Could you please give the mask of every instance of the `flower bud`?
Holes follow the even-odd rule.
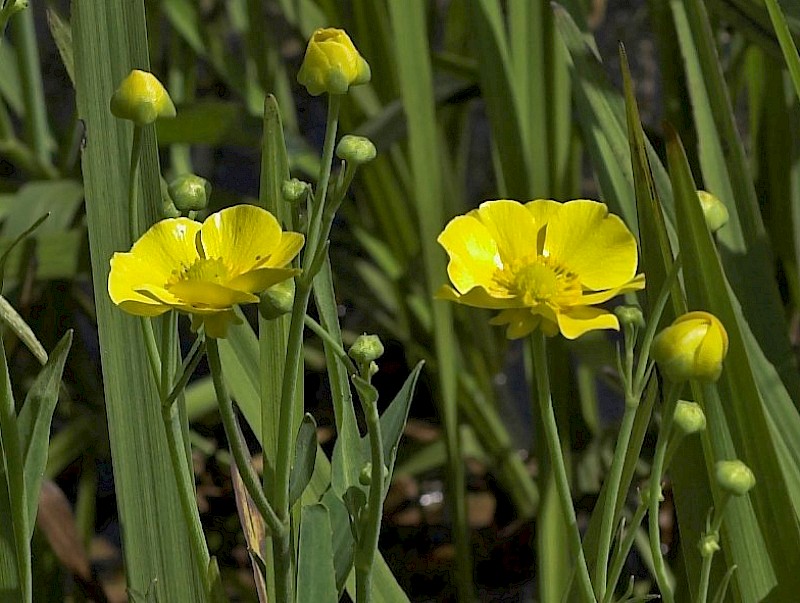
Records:
[[[725,491],[735,496],[742,496],[752,489],[756,482],[755,476],[747,465],[738,460],[729,460],[716,462],[716,479],[719,486]]]
[[[305,87],[312,96],[317,96],[323,93],[336,94],[345,94],[351,85],[363,84],[369,82],[371,75],[370,66],[359,53],[344,30],[331,28],[316,29],[309,40],[304,59],[297,77],[298,82]]]
[[[180,212],[199,211],[205,208],[208,204],[212,188],[210,183],[205,179],[199,176],[192,174],[187,174],[178,177],[169,184],[169,194],[175,206]]]
[[[301,202],[306,199],[311,189],[311,184],[296,178],[283,181],[281,188],[281,193],[284,200],[291,204],[296,204]]]
[[[700,405],[694,402],[679,400],[676,405],[674,413],[674,422],[677,428],[685,435],[689,435],[703,431],[706,427],[706,417]]]
[[[141,126],[153,123],[158,117],[171,118],[176,116],[176,109],[167,91],[156,77],[151,73],[135,69],[123,80],[111,98],[110,108],[113,115],[121,119],[128,119]]]
[[[729,221],[729,214],[727,209],[723,202],[716,196],[706,191],[698,190],[697,193],[705,219],[707,226],[712,233],[717,231]]]
[[[336,148],[336,156],[340,159],[356,165],[360,165],[372,161],[376,156],[377,152],[374,144],[368,138],[354,135],[345,135],[340,141]]]
[[[295,284],[294,279],[290,278],[275,284],[260,294],[259,312],[264,319],[271,320],[292,312],[295,294]]]
[[[377,335],[372,335],[362,334],[356,340],[350,348],[348,354],[356,363],[366,365],[376,360],[382,356],[384,352],[384,346]]]
[[[361,485],[368,486],[372,483],[372,464],[368,461],[364,466],[360,472],[359,477],[359,482]],[[388,469],[385,465],[383,468],[383,478],[385,481],[388,476]]]
[[[716,552],[720,550],[718,534],[714,533],[704,534],[700,539],[698,546],[702,558],[712,557]]]
[[[628,324],[632,325],[638,328],[645,328],[645,321],[641,310],[638,306],[626,305],[621,305],[614,308],[614,312],[622,325],[624,326]]]
[[[728,350],[728,337],[724,327],[716,317],[704,311],[693,311],[679,317],[668,327],[663,330],[655,337],[652,347],[652,356],[665,376],[674,381],[679,382],[689,379],[695,379],[714,382],[718,379],[722,370],[722,364]]]

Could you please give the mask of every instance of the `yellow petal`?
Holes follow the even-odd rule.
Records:
[[[525,304],[516,298],[512,297],[500,298],[494,297],[487,292],[483,287],[477,286],[462,294],[449,286],[444,285],[435,293],[435,298],[456,302],[465,305],[476,307],[492,309],[499,309],[517,307],[521,307]]]
[[[282,231],[277,219],[269,212],[253,205],[238,205],[221,210],[213,214],[206,219],[201,228],[202,245],[207,258],[222,258],[230,268],[233,276],[245,273],[262,264],[278,247],[282,239]]]
[[[444,248],[449,255],[448,274],[452,283],[460,292],[465,292],[478,285],[488,288],[493,285],[493,276],[498,269],[500,261],[496,244],[486,227],[477,219],[471,215],[457,217],[449,222],[437,240]]]
[[[587,289],[602,290],[618,287],[634,278],[638,260],[636,242],[632,234],[619,217],[609,213],[605,204],[587,200],[565,202],[559,212],[552,216],[547,226],[544,253],[575,274]]]
[[[576,339],[590,330],[606,329],[619,330],[619,325],[617,317],[613,314],[599,308],[580,306],[570,308],[564,312],[558,314],[558,325],[561,332],[567,339]]]
[[[256,266],[258,268],[271,267],[282,268],[290,263],[297,255],[303,247],[306,238],[298,232],[284,232],[281,236],[281,240],[264,263]]]
[[[186,218],[175,218],[162,220],[153,225],[137,240],[128,254],[115,254],[116,257],[129,255],[139,260],[136,264],[126,265],[126,278],[138,280],[138,284],[149,283],[163,286],[175,271],[192,265],[199,257],[195,243],[195,238],[201,224]]]
[[[115,302],[122,310],[129,314],[148,317],[157,316],[163,314],[171,309],[171,306],[156,303],[151,301],[147,302],[143,302],[131,300],[124,300],[119,302]]]
[[[225,310],[227,311],[216,312],[212,314],[196,315],[192,315],[192,331],[197,332],[202,324],[206,336],[216,338],[226,338],[228,327],[232,324],[241,324],[242,320],[236,314],[234,310]]]
[[[488,322],[493,325],[507,325],[506,336],[509,339],[519,339],[531,333],[545,322],[540,315],[534,315],[527,309],[511,309],[503,311]]]
[[[537,238],[537,253],[541,254],[544,243],[544,236],[545,232],[544,228],[552,217],[561,209],[562,203],[556,201],[543,199],[537,199],[525,204],[525,208],[532,214],[538,231]]]
[[[226,283],[226,287],[237,290],[252,293],[256,293],[261,292],[272,286],[289,278],[293,277],[301,272],[299,269],[283,268],[260,268],[240,275]]]
[[[517,201],[503,200],[482,202],[478,210],[474,210],[468,214],[478,219],[484,225],[495,242],[501,259],[504,265],[508,265],[515,260],[535,255],[537,251],[536,236],[538,231],[535,223],[533,214],[523,205]]]
[[[604,291],[585,293],[577,299],[574,298],[570,299],[570,305],[594,305],[603,303],[619,295],[630,292],[644,289],[645,285],[645,278],[644,274],[639,274],[629,282],[617,287]]]
[[[196,310],[209,309],[225,309],[241,303],[258,303],[258,297],[248,292],[234,289],[206,281],[191,280],[183,280],[170,286],[169,292],[175,295],[179,302]]]

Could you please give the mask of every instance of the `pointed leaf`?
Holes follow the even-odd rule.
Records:
[[[298,500],[309,483],[313,474],[316,456],[317,440],[316,423],[312,415],[305,413],[296,437],[294,463],[291,470],[289,486],[289,502],[291,507]]]
[[[331,527],[328,510],[322,503],[303,507],[300,531],[298,568],[297,595],[298,601],[312,603],[336,603],[339,597],[336,586],[331,538]]]

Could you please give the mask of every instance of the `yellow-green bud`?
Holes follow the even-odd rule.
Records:
[[[712,314],[702,311],[693,311],[679,317],[668,327],[663,330],[655,337],[652,347],[652,356],[665,376],[676,382],[692,379],[712,382],[718,379],[722,370],[722,364],[728,350],[728,336],[722,323]]]
[[[716,479],[719,486],[725,491],[735,496],[743,496],[752,489],[756,482],[755,476],[747,465],[738,460],[729,460],[716,462]]]
[[[301,202],[306,199],[311,189],[311,185],[306,182],[295,178],[283,181],[281,188],[281,193],[284,200],[291,204],[296,204]]]
[[[638,306],[626,305],[620,305],[615,308],[614,312],[622,325],[630,324],[638,328],[645,328],[645,321],[641,310]]]
[[[700,405],[694,402],[679,400],[676,405],[674,416],[674,422],[677,428],[685,435],[689,435],[703,431],[706,427],[706,417]]]
[[[308,43],[303,62],[297,77],[298,82],[305,87],[312,96],[317,96],[323,93],[336,94],[345,94],[351,85],[357,85],[369,82],[371,75],[370,67],[366,61],[359,53],[344,30],[332,28],[320,28],[313,33]]]
[[[187,174],[178,177],[169,184],[169,194],[175,206],[180,212],[199,211],[207,207],[210,198],[212,187],[208,180],[193,174]]]
[[[29,7],[29,0],[10,0],[5,6],[2,10],[9,18],[15,14]]]
[[[375,146],[368,138],[355,135],[345,135],[340,141],[336,148],[336,156],[340,159],[355,165],[360,165],[372,161],[376,156],[377,152]]]
[[[376,360],[382,356],[384,352],[384,346],[377,335],[372,335],[362,334],[356,340],[350,348],[348,354],[353,360],[359,364],[368,364]]]
[[[273,285],[260,294],[259,312],[264,319],[271,320],[292,312],[292,310],[295,294],[295,284],[294,279],[290,278]]]
[[[715,232],[727,223],[729,219],[729,213],[724,203],[716,196],[704,190],[698,190],[697,193],[705,219],[707,226],[711,232]]]
[[[123,80],[111,98],[110,106],[112,114],[121,119],[128,119],[141,126],[153,123],[158,118],[168,118],[175,117],[176,113],[175,107],[167,91],[156,77],[151,73],[135,69]]]
[[[359,482],[361,485],[368,486],[372,483],[372,464],[368,461],[364,466],[360,472],[359,477]],[[383,476],[384,482],[388,477],[388,469],[385,465],[383,468]]]
[[[700,539],[698,546],[702,558],[712,557],[716,552],[720,550],[718,534],[714,533],[709,534],[704,534]]]

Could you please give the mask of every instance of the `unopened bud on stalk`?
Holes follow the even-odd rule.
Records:
[[[259,312],[264,319],[269,320],[275,319],[291,312],[293,306],[295,294],[295,284],[294,279],[290,278],[274,285],[260,294],[259,308]]]
[[[362,485],[367,486],[371,484],[372,480],[372,464],[369,462],[364,465],[359,475],[359,483]],[[388,477],[388,469],[385,465],[383,468],[383,476],[384,482]]]
[[[178,177],[169,184],[169,194],[175,206],[180,212],[199,211],[207,207],[210,197],[212,188],[210,182],[199,176],[192,174],[187,174]]]
[[[645,321],[641,310],[638,306],[626,305],[621,305],[614,308],[614,312],[623,327],[630,324],[638,328],[645,328]]]
[[[360,365],[366,365],[376,360],[382,356],[384,352],[384,346],[377,335],[372,335],[362,334],[356,340],[350,348],[348,354],[354,361]]]
[[[716,552],[720,550],[719,541],[719,536],[715,532],[710,534],[704,534],[700,539],[698,546],[702,558],[704,558],[713,556]]]
[[[377,153],[375,145],[369,139],[365,137],[354,135],[345,135],[340,141],[336,148],[336,156],[342,160],[357,166],[371,161],[375,158]]]
[[[347,34],[344,30],[332,28],[320,28],[313,33],[308,43],[304,59],[297,77],[298,82],[305,87],[312,96],[317,96],[323,93],[334,94],[346,94],[350,86],[367,83],[371,78],[371,72],[368,64],[355,47]]]
[[[311,185],[306,182],[295,178],[283,181],[281,188],[281,195],[285,201],[291,204],[296,204],[301,202],[306,199],[311,190]]]
[[[171,118],[176,116],[176,109],[168,93],[159,80],[151,73],[135,69],[123,80],[111,98],[110,107],[112,114],[118,118],[130,120],[139,126],[151,124],[158,118]]]
[[[679,400],[676,405],[674,416],[674,422],[677,428],[685,435],[689,435],[703,431],[706,427],[706,417],[700,405],[694,402]]]
[[[719,486],[725,491],[735,496],[743,496],[753,488],[756,482],[755,476],[747,465],[738,460],[726,460],[716,462],[716,479]]]
[[[712,314],[701,311],[693,311],[678,317],[671,325],[660,332],[654,339],[651,354],[665,376],[678,383],[689,379],[713,382],[719,378],[722,370],[722,364],[728,349],[728,336],[722,323]]]
[[[712,233],[717,231],[729,221],[729,213],[723,202],[716,196],[704,190],[698,190],[697,193],[705,219],[707,226]]]

